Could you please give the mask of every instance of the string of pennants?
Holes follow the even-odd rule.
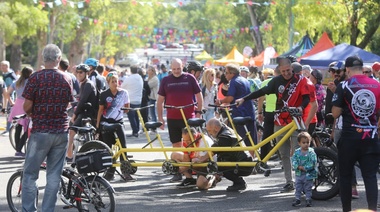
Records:
[[[167,41],[175,41],[186,42],[193,41],[198,42],[204,40],[213,40],[226,39],[230,39],[240,34],[249,32],[249,30],[259,30],[259,28],[251,27],[228,29],[220,29],[215,32],[208,30],[196,30],[168,29],[154,28],[152,33],[146,32],[145,34],[142,30],[152,30],[147,28],[142,29],[139,27],[140,31],[136,32],[115,31],[111,30],[106,31],[107,35],[111,35],[123,37],[135,37],[144,40]],[[269,27],[268,30],[271,30],[271,24],[268,24]]]
[[[118,23],[103,21],[96,19],[84,16],[80,16],[81,19],[88,21],[89,24],[99,25],[103,24],[103,26],[109,26],[119,29],[117,30],[138,31],[141,33],[145,31],[146,33],[151,32],[155,35],[164,35],[168,34],[170,35],[178,33],[181,34],[192,35],[211,34],[213,31],[209,29],[203,29],[205,30],[198,29],[190,30],[186,29],[164,28],[156,28],[137,26],[130,25]],[[258,30],[271,31],[272,29],[272,24],[265,23],[259,26],[244,27],[238,28],[222,29],[218,29],[217,32],[220,33],[232,34],[235,33],[248,33],[253,30],[258,31]]]
[[[243,27],[238,28],[218,29],[214,31],[210,29],[203,29],[205,30],[198,29],[190,30],[186,29],[166,28],[156,28],[130,25],[110,22],[102,21],[98,19],[91,18],[83,16],[80,16],[81,20],[88,21],[89,24],[108,26],[115,28],[118,30],[106,30],[107,35],[113,35],[123,37],[137,37],[141,39],[156,40],[186,40],[197,41],[205,39],[209,40],[213,40],[229,38],[229,39],[239,34],[248,33],[253,30],[258,31],[258,30],[271,31],[273,26],[266,23],[259,26]]]
[[[141,5],[143,6],[147,5],[153,7],[154,5],[158,6],[162,6],[166,8],[170,6],[174,8],[181,7],[190,4],[204,4],[204,1],[181,0],[177,0],[177,2],[168,1],[164,2],[163,1],[159,2],[140,1],[134,0],[114,0],[113,3],[124,2],[129,2],[133,5]],[[64,6],[68,5],[72,7],[83,8],[86,4],[90,4],[90,0],[86,0],[77,2],[66,0],[54,0],[52,2],[33,0],[34,3],[42,6],[43,7],[47,6],[52,9],[55,6],[60,6],[64,5]],[[233,5],[235,8],[237,5],[248,4],[248,5],[267,6],[280,4],[284,4],[284,2],[268,1],[261,3],[255,2],[251,0],[240,0],[236,1],[228,1],[222,2],[218,1],[212,2],[206,2],[212,4],[218,4]],[[332,5],[340,4],[338,1],[334,1],[330,2],[324,1],[307,0],[299,3],[304,4]],[[362,3],[356,2],[352,2],[357,5]],[[342,4],[346,4],[345,2],[341,2]]]
[[[38,4],[42,6],[42,7],[46,7],[53,8],[55,4],[55,6],[60,6],[64,5],[64,6],[68,5],[72,7],[72,8],[76,7],[78,8],[82,8],[86,5],[84,4],[90,4],[90,1],[92,0],[87,0],[83,1],[75,2],[67,0],[54,0],[54,2],[49,2],[43,1],[33,0],[34,4]]]

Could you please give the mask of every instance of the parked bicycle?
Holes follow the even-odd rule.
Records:
[[[25,140],[24,151],[26,148],[26,144],[29,136],[29,125],[30,121],[26,114],[22,114],[22,115],[13,116],[11,126],[9,130],[9,140],[13,148],[17,151],[16,146],[16,138],[19,139],[23,139]],[[23,121],[27,124],[28,128],[27,130],[26,128],[25,130],[24,125],[20,124],[20,121]]]
[[[94,150],[89,152],[78,154],[76,163],[72,163],[69,167],[65,167],[62,173],[59,192],[60,199],[65,203],[64,209],[71,208],[77,208],[79,212],[86,211],[107,211],[111,212],[115,211],[115,202],[114,191],[111,185],[102,177],[99,174],[112,164],[109,152],[102,150]],[[6,193],[8,205],[11,211],[14,212],[22,211],[22,206],[21,202],[23,169],[19,169],[13,174],[8,181]],[[42,164],[40,168],[40,176],[45,173],[46,165]],[[37,197],[43,189],[42,185],[38,185],[39,187]],[[38,204],[38,197],[36,200],[36,204]],[[44,186],[46,182],[41,182]]]

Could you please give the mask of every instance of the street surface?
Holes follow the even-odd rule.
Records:
[[[171,211],[200,211],[204,210],[211,211],[291,211],[313,211],[317,212],[326,211],[341,211],[341,206],[339,196],[326,201],[313,201],[313,207],[306,209],[304,198],[300,207],[292,207],[291,205],[294,197],[294,193],[279,193],[284,183],[283,173],[278,161],[271,161],[272,173],[269,177],[264,177],[262,174],[252,175],[245,178],[247,182],[248,186],[246,190],[241,192],[226,192],[226,187],[232,184],[229,180],[224,179],[214,188],[207,191],[200,191],[196,189],[178,189],[174,186],[178,183],[169,183],[170,176],[166,175],[161,171],[161,167],[138,167],[137,173],[133,176],[137,178],[137,182],[127,182],[121,181],[119,175],[111,183],[116,192],[116,211],[160,211],[164,212]],[[0,136],[0,178],[1,176],[0,185],[2,189],[0,193],[0,211],[9,211],[6,199],[6,187],[9,177],[18,169],[22,167],[23,160],[14,158],[15,151],[12,149],[7,136]],[[359,185],[358,188],[360,199],[352,201],[353,209],[366,208],[364,185],[359,171],[357,172]],[[164,159],[163,153],[136,153],[133,158],[135,161],[158,160]],[[136,148],[144,146],[146,142],[145,134],[141,134],[138,138],[127,138],[127,146]],[[162,136],[166,147],[171,146],[167,132],[159,130],[159,132]],[[56,211],[77,211],[74,209],[63,209],[64,204],[58,198]],[[126,120],[126,135],[131,134],[129,123]],[[5,118],[0,116],[0,127],[5,126]],[[158,147],[158,142],[153,145]]]

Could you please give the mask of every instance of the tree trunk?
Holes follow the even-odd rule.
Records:
[[[15,71],[19,70],[21,71],[21,51],[21,38],[18,36],[16,36],[15,41],[11,46],[10,66],[10,68],[14,70]]]
[[[47,35],[46,31],[42,31],[41,29],[37,31],[37,45],[38,49],[37,56],[37,60],[35,65],[34,70],[39,71],[37,70],[41,70],[41,66],[44,65],[42,55],[43,48],[47,45]]]
[[[255,44],[256,54],[257,55],[264,51],[264,45],[263,45],[261,33],[259,29],[259,24],[257,20],[256,14],[252,7],[248,4],[246,4],[249,12],[252,25],[255,28],[250,32],[251,35]],[[255,27],[257,27],[257,29],[256,31]]]
[[[357,38],[360,32],[357,27],[358,23],[358,0],[356,0],[352,3],[353,5],[353,11],[352,15],[350,19],[350,29],[351,33],[350,38],[350,45],[357,46]]]
[[[375,20],[369,26],[368,30],[366,30],[366,33],[363,39],[358,45],[358,47],[364,49],[368,44],[371,40],[373,36],[376,32],[378,29],[380,25],[380,14],[378,14]]]
[[[0,61],[2,61],[6,60],[6,52],[5,50],[6,48],[4,40],[4,33],[2,32],[0,32]]]
[[[83,58],[83,55],[85,51],[84,46],[84,29],[80,28],[76,30],[76,39],[73,40],[70,44],[70,48],[68,56],[68,59],[71,65],[76,65],[81,63]]]
[[[54,37],[56,25],[56,19],[55,10],[51,10],[49,13],[49,26],[48,43],[54,43]]]

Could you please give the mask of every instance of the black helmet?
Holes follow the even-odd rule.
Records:
[[[199,71],[203,71],[203,67],[201,63],[197,61],[191,61],[187,62],[187,63],[184,69],[185,72],[190,72],[192,70],[196,71],[195,72]]]
[[[90,71],[90,67],[88,65],[84,64],[79,64],[76,68],[76,70],[80,70],[84,72],[89,72]]]
[[[296,57],[292,55],[289,55],[285,57],[291,61],[291,63],[297,62],[297,58]]]

